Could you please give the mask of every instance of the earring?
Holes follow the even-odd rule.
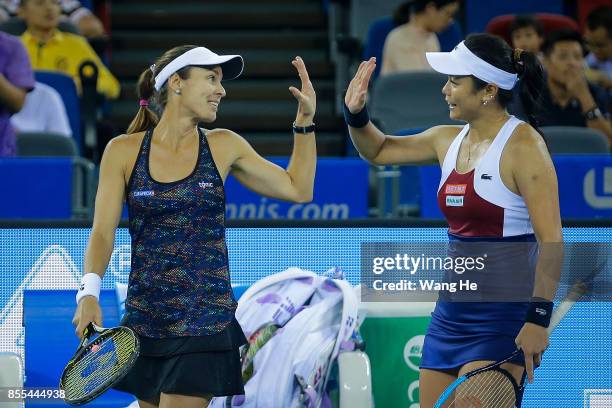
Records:
[[[482,101],[481,102],[482,105],[487,105],[488,101],[489,100],[484,100]]]
[[[174,93],[177,95],[181,95],[181,91],[180,89],[176,89],[175,91],[174,89]]]

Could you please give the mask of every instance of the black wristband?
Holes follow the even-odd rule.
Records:
[[[546,300],[546,299],[534,297],[530,302],[526,317],[526,322],[532,323],[546,328],[549,326],[551,318],[553,307],[553,302]]]
[[[344,111],[344,116],[346,124],[352,127],[356,128],[360,128],[364,127],[368,124],[370,120],[369,115],[367,110],[367,106],[364,106],[360,112],[356,114],[351,113],[346,104],[344,104],[343,113]]]
[[[303,134],[311,133],[315,131],[315,124],[310,125],[305,127],[300,126],[296,126],[295,122],[293,122],[292,128],[294,133]]]

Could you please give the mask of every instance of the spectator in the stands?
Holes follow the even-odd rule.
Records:
[[[408,22],[392,30],[387,37],[384,45],[381,75],[402,72],[421,70],[431,70],[425,56],[425,52],[440,52],[440,44],[436,34],[444,30],[451,24],[460,4],[459,0],[415,0],[409,3],[410,11],[410,17]],[[409,7],[405,3],[399,7]]]
[[[607,89],[609,96],[612,95],[612,6],[602,6],[593,10],[587,17],[587,22],[584,35],[586,40],[586,44],[590,52],[586,57],[586,61],[589,68],[587,75],[591,81]]]
[[[16,154],[16,148],[15,133],[10,123],[10,116],[22,109],[27,94],[34,86],[34,78],[29,60],[27,54],[19,40],[19,39],[10,35],[0,32],[0,157],[13,156]]]
[[[510,34],[513,48],[519,48],[532,53],[541,57],[541,47],[544,40],[544,32],[543,27],[540,21],[532,15],[517,15],[513,21],[510,28]]]
[[[19,12],[26,22],[27,30],[21,37],[30,57],[33,68],[37,70],[48,70],[61,72],[72,77],[80,90],[79,67],[84,61],[89,60],[96,64],[99,72],[97,86],[98,92],[112,99],[118,97],[121,88],[118,81],[101,61],[88,43],[83,37],[69,33],[60,32],[58,28],[60,13],[60,5],[58,0],[21,0]]]
[[[549,34],[544,41],[542,50],[544,55],[543,61],[546,72],[546,85],[542,91],[541,100],[535,113],[539,126],[566,126],[587,127],[599,130],[612,141],[612,128],[608,111],[608,101],[606,93],[603,89],[588,82],[585,75],[584,47],[580,34],[572,30],[564,29]],[[510,112],[524,118],[523,110],[519,102],[520,98],[515,97]]]
[[[17,133],[29,132],[52,133],[68,137],[72,137],[72,132],[70,126],[65,106],[59,94],[56,90],[49,86],[40,82],[36,82],[35,87],[26,97],[24,105],[20,112],[14,114],[11,118],[11,123]]]
[[[104,27],[100,19],[87,8],[82,5],[79,1],[73,0],[58,0],[61,7],[61,20],[60,30],[65,31],[69,31],[78,30],[78,33],[90,39],[105,37],[106,35]],[[0,23],[10,21],[12,30],[16,31],[16,34],[20,35],[25,31],[26,27],[25,23],[22,18],[18,16],[18,12],[20,0],[0,0]]]

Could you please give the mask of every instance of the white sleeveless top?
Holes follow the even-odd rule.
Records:
[[[492,217],[487,223],[497,223],[497,230],[501,234],[500,238],[534,233],[533,229],[524,199],[507,188],[503,183],[500,172],[500,162],[504,148],[517,126],[524,122],[511,115],[497,135],[473,171],[465,174],[458,173],[455,169],[460,146],[469,129],[469,125],[465,125],[449,147],[442,166],[442,173],[438,191],[438,200],[442,210],[451,226],[450,232],[453,233],[453,225],[460,225],[461,235],[482,236],[479,232],[480,226],[489,233],[483,235],[490,235],[491,225],[485,227],[481,219],[470,225],[470,215],[478,214],[484,210],[494,210],[488,213],[500,213],[499,209],[485,208],[491,205],[503,209],[503,217]],[[477,197],[470,197],[469,191],[473,191]],[[473,172],[473,177],[465,177]],[[454,199],[449,201],[447,195]],[[464,184],[452,184],[456,182]]]

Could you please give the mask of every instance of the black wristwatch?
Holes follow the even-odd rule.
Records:
[[[304,127],[300,126],[296,126],[295,122],[293,122],[292,127],[294,133],[303,134],[311,133],[315,131],[315,124],[313,123],[312,125]]]
[[[603,117],[603,114],[600,109],[597,106],[593,108],[584,113],[584,116],[587,121],[590,120],[595,120]]]

